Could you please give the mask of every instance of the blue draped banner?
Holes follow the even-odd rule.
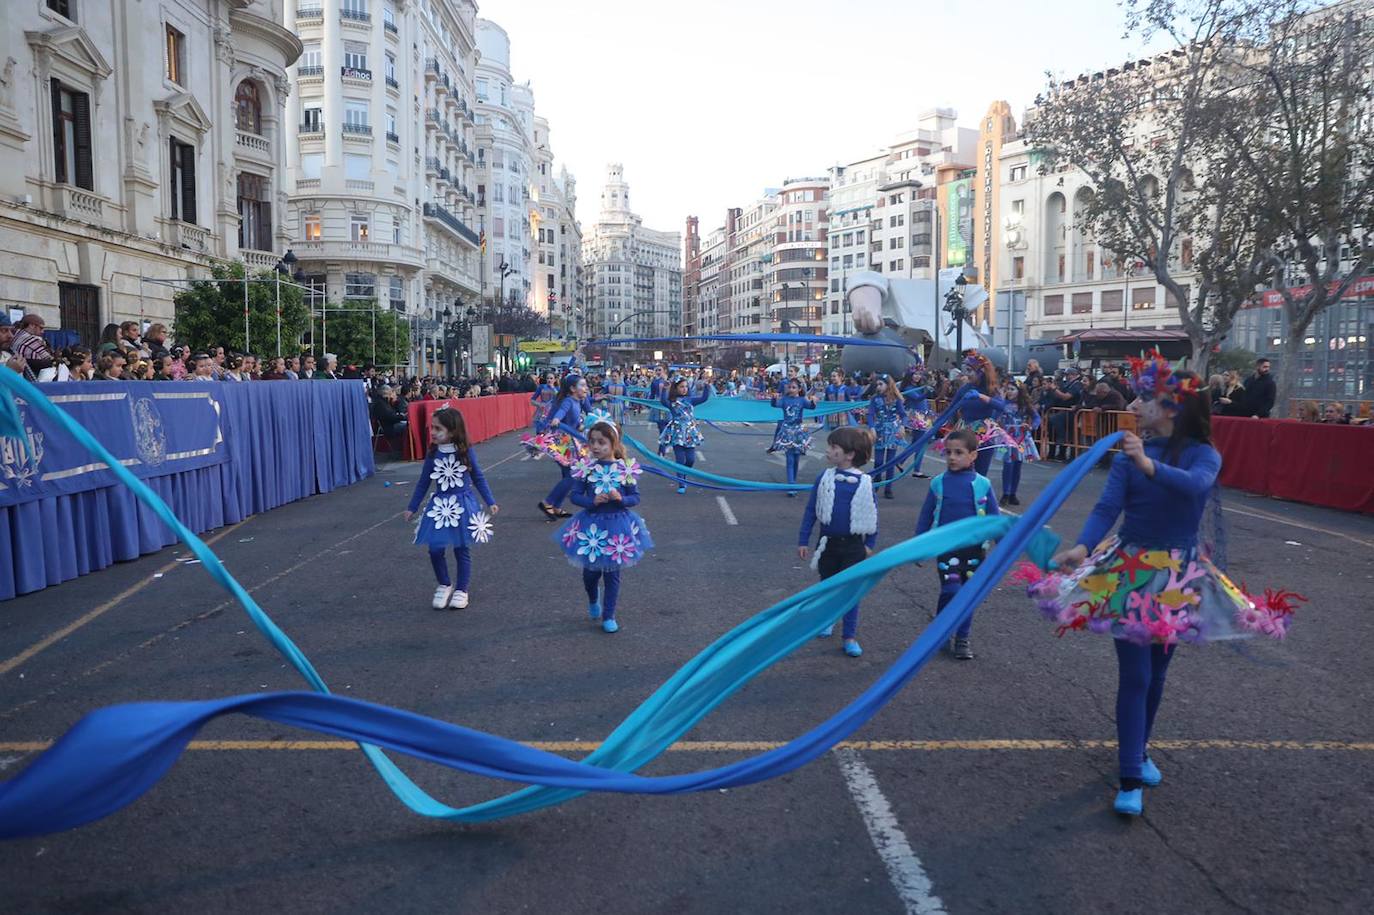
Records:
[[[302,498],[356,482],[374,473],[368,406],[362,382],[283,382],[239,384],[211,382],[118,382],[45,384],[41,391],[90,431],[129,470],[172,506],[192,531],[205,532]],[[0,591],[0,600],[35,591],[161,549],[177,540],[176,534],[54,421],[33,408],[18,397],[25,437],[0,440]]]

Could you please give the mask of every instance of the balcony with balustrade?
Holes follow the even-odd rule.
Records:
[[[479,238],[477,234],[452,213],[440,204],[436,203],[424,203],[422,207],[423,217],[437,221],[475,248],[479,243]]]
[[[271,142],[268,136],[237,129],[236,133],[234,153],[237,158],[271,166],[276,165],[272,153]]]

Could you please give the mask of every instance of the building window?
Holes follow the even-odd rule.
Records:
[[[316,213],[303,214],[303,232],[304,240],[309,241],[319,241],[322,237],[322,223],[320,214]]]
[[[304,294],[305,303],[309,308],[322,307],[326,304],[327,292],[327,276],[322,274],[307,276],[301,284],[307,288]]]
[[[370,239],[369,216],[364,214],[354,214],[351,218],[351,238],[353,242],[362,243],[367,243]]]
[[[391,52],[385,53],[385,75],[387,79],[393,83],[397,81],[396,58]]]
[[[394,8],[392,3],[386,2],[383,7],[382,16],[384,27],[388,27],[391,31],[397,31]]]
[[[366,132],[370,124],[368,102],[350,100],[345,103],[345,131],[352,129],[355,132]]]
[[[402,242],[402,227],[400,221],[393,221],[392,232],[393,244],[400,245]]]
[[[1092,314],[1092,300],[1093,294],[1089,292],[1075,293],[1072,295],[1071,306],[1073,314]]]
[[[310,71],[318,71],[322,65],[322,55],[320,43],[315,42],[304,44],[302,55],[297,62],[298,70],[303,75]]]
[[[323,158],[323,154],[319,153],[301,154],[300,161],[300,177],[303,179],[312,179],[317,180],[321,177]]]
[[[346,154],[344,158],[345,170],[345,179],[350,180],[369,180],[371,171],[371,159],[368,155]]]
[[[168,80],[179,85],[184,85],[185,55],[185,35],[169,24],[165,28],[165,35],[166,76]]]
[[[270,196],[270,181],[266,177],[242,172],[238,177],[238,210],[240,218],[239,237],[239,249],[263,251],[273,251]]]
[[[1027,176],[1028,166],[1024,165],[1015,166],[1010,169],[1010,181],[1015,182],[1025,180]]]
[[[475,85],[477,100],[483,102],[488,101],[489,95],[489,81],[485,78],[478,78]]]
[[[75,12],[75,0],[46,0],[46,5],[48,9],[62,16],[71,21],[76,21]],[[70,326],[64,321],[62,326],[66,327]]]
[[[81,342],[88,346],[95,346],[100,334],[99,286],[58,282],[61,328],[78,332]]]
[[[1063,294],[1045,295],[1044,304],[1044,315],[1062,315],[1064,312],[1064,299]]]
[[[1011,202],[1011,213],[1018,215],[1023,215],[1025,211],[1025,203],[1024,199],[1018,199]]]
[[[301,131],[308,133],[316,133],[321,131],[323,126],[322,115],[322,108],[318,107],[307,107],[303,109],[302,118]]]
[[[359,20],[360,21],[370,21],[370,16],[368,10],[368,0],[342,0],[341,6],[343,18]]]
[[[1105,290],[1101,291],[1100,310],[1103,312],[1118,312],[1122,311],[1123,293],[1119,288],[1114,290]]]
[[[901,271],[905,269],[904,259],[899,259],[890,263],[889,267],[890,271]]]
[[[349,41],[344,43],[343,67],[348,70],[368,70],[368,62],[367,57],[368,47],[366,43]]]
[[[376,293],[375,288],[375,275],[367,273],[345,273],[345,290],[344,294],[346,298],[374,298]]]
[[[1146,310],[1153,309],[1155,305],[1156,292],[1153,286],[1133,287],[1131,293],[1133,310]]]
[[[243,80],[238,86],[235,93],[235,119],[237,129],[254,134],[261,135],[261,103],[260,94],[257,84],[249,80]]]
[[[55,182],[70,184],[93,191],[93,178],[89,95],[65,87],[55,78],[51,83],[55,161]]]
[[[196,215],[196,187],[195,174],[196,150],[194,146],[184,143],[174,137],[169,139],[169,154],[171,185],[168,191],[171,218],[194,224],[197,220]]]
[[[1013,279],[1020,280],[1025,278],[1025,260],[1024,256],[1014,256],[1012,262]]]
[[[391,276],[389,282],[389,297],[393,309],[400,310],[404,309],[404,281],[402,277],[398,276]]]

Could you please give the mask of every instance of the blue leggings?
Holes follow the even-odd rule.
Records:
[[[874,462],[875,469],[889,462],[895,455],[895,449],[879,449],[875,451]],[[895,467],[890,467],[875,474],[874,479],[875,489],[885,478],[889,492],[891,488],[891,481],[895,474]]]
[[[590,603],[598,603],[598,583],[604,580],[604,593],[600,601],[603,621],[614,619],[620,584],[620,570],[602,571],[590,569],[583,569],[583,584]]]
[[[696,453],[696,448],[692,447],[686,447],[673,445],[674,461],[687,467],[693,467],[695,463]],[[680,472],[677,477],[681,485],[685,485],[686,481],[686,476]]]
[[[785,453],[787,480],[788,483],[795,483],[797,479],[800,457],[800,452],[789,451]]]
[[[1021,477],[1023,460],[1015,460],[1005,459],[1003,463],[1002,482],[1002,488],[1003,498],[1016,495]]]
[[[574,483],[569,467],[559,464],[561,477],[546,497],[545,502],[555,508],[559,508],[570,493]]]
[[[1159,644],[1144,646],[1122,639],[1114,639],[1119,671],[1118,695],[1116,705],[1120,776],[1124,779],[1140,779],[1148,741],[1162,696],[1168,667],[1174,652]]]
[[[665,420],[655,420],[655,424],[657,428],[659,436],[659,443],[657,451],[659,456],[665,456],[667,445],[662,442],[662,435],[669,422]]]
[[[456,590],[466,592],[470,583],[472,567],[470,549],[466,547],[453,547],[457,562],[457,573]],[[450,580],[445,554],[445,547],[432,548],[429,552],[437,583],[443,586],[449,586],[455,583]]]

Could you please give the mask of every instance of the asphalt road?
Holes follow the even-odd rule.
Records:
[[[1166,781],[1146,794],[1146,816],[1132,823],[1110,813],[1115,773],[1113,651],[1102,636],[1056,637],[1016,586],[1003,584],[977,612],[973,663],[941,656],[844,748],[786,777],[748,788],[678,797],[587,796],[555,809],[476,827],[424,820],[397,803],[354,747],[238,717],[214,722],[161,783],[128,809],[77,831],[0,845],[0,912],[222,911],[759,912],[1367,912],[1374,908],[1374,526],[1369,519],[1227,492],[1231,568],[1238,580],[1297,589],[1311,598],[1287,642],[1186,648],[1171,668],[1153,752]],[[641,507],[659,543],[655,555],[625,575],[616,636],[587,624],[579,579],[549,539],[554,528],[533,507],[557,476],[551,462],[523,460],[513,435],[479,446],[501,506],[494,543],[477,551],[470,609],[435,613],[429,564],[400,517],[419,465],[385,464],[376,479],[271,512],[217,534],[215,549],[339,691],[582,755],[678,667],[730,626],[813,581],[793,547],[804,500],[769,494],[674,493],[668,481],[648,480]],[[88,711],[107,704],[303,688],[303,684],[182,550],[164,552],[0,605],[0,769],[11,775]],[[863,604],[861,660],[842,656],[837,638],[804,647],[727,702],[645,772],[659,775],[720,765],[798,735],[855,697],[912,641],[934,612],[936,573],[930,567],[897,569]],[[767,437],[708,432],[703,468],[753,479],[782,479],[782,464],[762,454]],[[493,797],[513,787],[401,759],[424,788],[454,806]],[[894,502],[880,502],[881,546],[910,536],[926,483],[908,479]],[[1104,481],[1098,471],[1060,512],[1054,527],[1074,536]],[[1059,465],[1031,465],[1023,476],[1022,501],[1037,494]]]

